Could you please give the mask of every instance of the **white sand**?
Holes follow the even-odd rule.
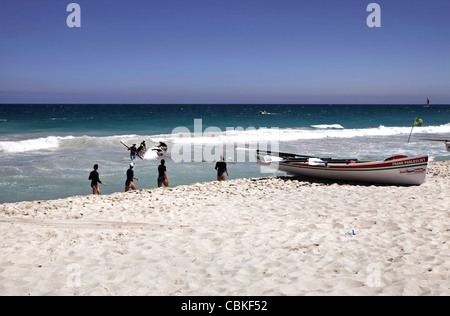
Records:
[[[167,189],[143,190],[106,196],[80,196],[54,201],[28,202],[0,205],[0,295],[310,295],[450,295],[450,232],[450,161],[431,164],[426,183],[419,187],[365,186],[313,183],[279,179],[250,179],[198,184]],[[344,235],[350,229],[357,229],[361,232],[355,236]]]

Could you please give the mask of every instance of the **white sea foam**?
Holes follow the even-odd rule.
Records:
[[[57,149],[77,148],[81,149],[82,147],[103,146],[110,147],[114,145],[122,147],[119,141],[122,140],[129,143],[141,138],[145,139],[145,136],[131,135],[120,135],[101,137],[89,136],[83,135],[85,136],[51,136],[14,141],[12,140],[0,141],[0,152],[11,153],[19,153],[37,151]]]
[[[152,146],[162,140],[169,144],[216,144],[227,143],[244,144],[279,141],[290,141],[323,139],[327,138],[344,139],[359,137],[383,137],[407,135],[411,132],[411,127],[392,127],[380,126],[376,128],[353,129],[335,128],[330,129],[326,128],[313,129],[309,128],[288,128],[284,129],[272,128],[249,128],[245,129],[241,128],[234,128],[227,131],[222,131],[218,128],[214,130],[206,128],[203,133],[180,133],[153,135],[120,135],[100,137],[90,136],[51,136],[31,139],[12,141],[0,141],[0,152],[11,153],[18,153],[45,150],[75,148],[80,149],[85,147],[92,148],[98,147],[109,148],[117,147],[123,149],[120,140],[129,145],[146,140],[148,146]],[[446,134],[450,133],[450,123],[444,125],[415,127],[413,131],[413,135],[440,134]]]
[[[318,125],[311,125],[311,127],[319,129],[344,129],[344,127],[342,125],[338,124],[322,124]]]
[[[237,129],[226,131],[209,131],[207,130],[203,133],[183,133],[177,134],[159,135],[159,137],[175,143],[190,143],[197,144],[233,142],[238,143],[248,143],[266,141],[290,141],[314,139],[334,138],[339,139],[361,137],[381,137],[399,135],[408,135],[411,131],[411,127],[390,127],[380,126],[376,128],[350,129],[316,129],[314,130],[302,128],[290,128],[284,129],[270,128],[250,129]],[[414,134],[431,134],[450,133],[450,123],[445,125],[417,127],[413,130]]]
[[[145,154],[143,158],[147,160],[154,160],[158,158],[158,154],[154,151],[150,150],[148,150]]]
[[[50,137],[31,139],[16,141],[0,141],[0,152],[13,153],[18,153],[32,151],[46,150],[55,148],[59,147],[61,141],[68,139],[74,139],[73,136],[62,137],[54,136],[48,136]]]

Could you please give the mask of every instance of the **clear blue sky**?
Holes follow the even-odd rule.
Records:
[[[366,103],[423,103],[428,96],[434,103],[450,103],[450,0],[383,0],[375,1],[353,0],[150,0],[0,0],[0,103]],[[381,28],[369,28],[366,23],[367,16],[366,7],[371,1],[381,5]],[[81,5],[81,28],[68,28],[66,7],[71,1]]]

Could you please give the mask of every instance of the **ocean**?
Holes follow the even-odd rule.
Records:
[[[65,105],[0,104],[0,203],[61,198],[92,193],[88,177],[94,163],[99,165],[100,179],[108,185],[99,187],[104,195],[124,191],[126,174],[130,160],[129,153],[120,141],[129,145],[146,141],[148,148],[163,140],[170,148],[165,157],[168,175],[171,186],[216,180],[215,162],[222,153],[228,162],[229,179],[281,175],[262,169],[255,162],[251,149],[277,146],[280,151],[314,156],[344,158],[371,158],[382,159],[399,154],[411,156],[429,153],[431,161],[450,160],[450,154],[442,143],[420,140],[424,138],[450,138],[450,105],[294,105],[246,105],[205,104],[193,105],[181,104],[149,105],[115,104]],[[147,154],[143,159],[136,159],[135,175],[140,180],[135,182],[138,189],[157,187],[157,168],[161,159]],[[423,125],[414,127],[410,143],[406,143],[416,117],[423,119]]]

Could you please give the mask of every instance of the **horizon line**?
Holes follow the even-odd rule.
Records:
[[[107,103],[99,102],[93,102],[89,103],[83,102],[72,103],[60,102],[37,102],[33,103],[15,102],[4,103],[0,102],[0,105],[418,105],[418,106],[422,105],[426,106],[428,105],[424,103],[327,103],[277,103],[254,103],[216,102],[199,103],[181,102],[154,103],[131,102]],[[434,105],[450,105],[450,103],[431,103],[427,106],[432,107]]]

